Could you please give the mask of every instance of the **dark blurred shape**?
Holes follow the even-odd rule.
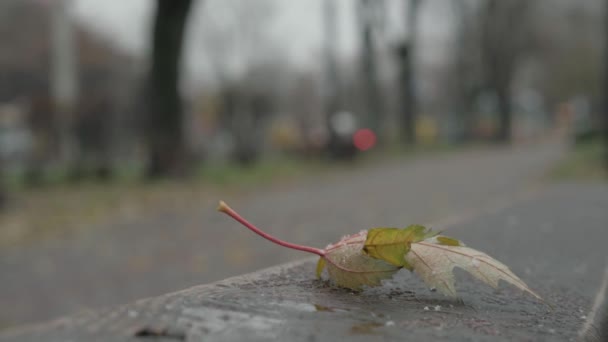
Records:
[[[285,62],[277,46],[270,27],[274,21],[277,6],[274,1],[264,0],[251,1],[241,0],[205,1],[205,14],[195,27],[197,40],[202,45],[199,53],[203,54],[209,70],[199,89],[201,97],[210,104],[204,112],[199,110],[198,116],[206,120],[205,126],[201,125],[207,136],[202,139],[200,136],[191,138],[201,141],[199,155],[207,164],[228,162],[237,166],[250,167],[266,156],[269,151],[269,140],[278,144],[292,145],[294,139],[288,137],[292,127],[287,128],[286,121],[280,122],[279,115],[287,101],[282,97],[289,97],[285,80],[291,80],[292,70]],[[307,101],[310,97],[298,99],[305,104],[299,108],[298,118],[302,124],[307,121],[310,112],[304,113],[305,108],[311,106]]]
[[[230,132],[234,142],[234,149],[231,157],[239,166],[250,166],[258,160],[262,151],[263,136],[259,133],[263,132],[263,122],[273,112],[274,103],[271,92],[262,85],[264,76],[269,71],[268,66],[261,66],[251,70],[246,80],[242,82],[227,83],[221,91],[221,106],[220,118],[223,128]],[[248,83],[258,83],[258,87]]]
[[[187,174],[199,160],[211,165],[224,163],[247,167],[263,159],[288,156],[351,158],[358,152],[351,135],[335,132],[334,117],[346,111],[355,117],[358,127],[369,127],[382,147],[396,140],[423,145],[441,142],[532,140],[549,134],[571,136],[575,142],[602,135],[602,99],[607,91],[601,88],[602,68],[601,42],[606,41],[605,17],[599,10],[604,1],[573,2],[565,0],[457,0],[447,3],[417,0],[402,1],[358,0],[347,4],[325,0],[316,16],[323,20],[323,33],[296,39],[276,29],[292,5],[268,0],[205,0],[203,12],[193,12],[195,1],[158,1],[153,20],[149,69],[144,60],[125,52],[135,46],[110,36],[102,15],[86,18],[80,10],[101,5],[81,5],[77,1],[1,0],[0,38],[7,42],[0,53],[0,100],[5,120],[0,143],[5,179],[23,179],[34,185],[58,180],[105,179],[114,174],[159,177]],[[181,63],[183,47],[197,40],[195,62]],[[309,44],[300,61],[288,55],[290,44]],[[182,42],[188,22],[193,23],[192,41]],[[450,18],[430,29],[427,23],[447,14]],[[190,73],[180,82],[179,65]],[[141,99],[141,107],[132,106],[132,98]],[[179,97],[178,82],[183,86],[183,99]],[[399,15],[387,15],[388,11],[399,10]],[[132,96],[143,90],[144,96]]]
[[[488,0],[482,5],[481,14],[481,51],[486,83],[487,88],[495,94],[497,100],[498,118],[498,130],[495,137],[496,141],[505,142],[510,141],[512,136],[512,83],[519,60],[530,50],[532,33],[531,26],[534,20],[531,9],[535,2],[534,0],[512,0],[508,1],[496,0]]]
[[[421,0],[409,0],[408,12],[405,16],[406,20],[408,39],[399,45],[396,50],[400,72],[401,102],[401,115],[402,135],[403,141],[407,144],[414,144],[416,136],[415,128],[416,116],[415,77],[414,73],[415,69],[414,60],[414,54],[416,49],[417,33],[417,15]]]
[[[461,141],[470,141],[476,138],[475,133],[476,120],[475,115],[475,100],[480,94],[482,90],[482,78],[477,46],[478,46],[477,38],[478,34],[476,25],[476,9],[466,0],[455,0],[451,2],[456,16],[453,63],[453,70],[451,70],[453,80],[453,84],[450,90],[452,94],[452,102],[453,110],[458,121],[461,131],[458,135],[457,139]]]
[[[328,149],[332,158],[350,160],[354,158],[357,153],[357,149],[354,143],[353,137],[357,130],[358,125],[357,120],[353,114],[353,113],[346,111],[342,111],[331,115],[330,129],[334,134],[334,138],[329,141]]]
[[[375,132],[379,132],[381,137],[386,115],[383,100],[381,96],[380,91],[376,50],[375,32],[384,21],[384,2],[376,0],[359,0],[357,8],[358,12],[361,38],[361,73],[362,77],[361,81],[364,89],[364,102],[365,118],[364,122]]]
[[[603,24],[604,34],[603,69],[603,94],[602,98],[603,120],[605,157],[604,158],[605,168],[608,172],[608,1],[604,1],[604,22]],[[605,339],[608,340],[608,308],[605,313],[604,328]]]
[[[92,176],[97,179],[102,180],[107,180],[112,177],[111,156],[112,119],[110,115],[114,112],[111,96],[105,90],[99,89],[90,95],[90,98],[79,106],[81,113],[74,125],[74,135],[78,142],[78,157],[76,162],[71,169],[69,177],[73,180],[80,180]]]
[[[45,182],[50,174],[58,171],[74,180],[90,175],[109,177],[111,168],[110,148],[117,147],[117,133],[128,121],[129,113],[122,112],[118,115],[119,109],[129,96],[128,90],[133,86],[132,77],[133,58],[125,54],[108,41],[93,32],[69,15],[70,2],[61,1],[7,0],[1,2],[0,38],[7,43],[0,54],[0,102],[2,106],[1,115],[7,122],[2,131],[2,150],[12,150],[10,157],[3,153],[4,162],[9,171],[5,177],[12,176],[16,170],[23,173],[26,184],[37,185]]]
[[[152,36],[151,65],[149,76],[146,101],[148,111],[147,116],[146,139],[149,152],[149,159],[146,174],[148,178],[156,178],[169,176],[184,175],[188,168],[188,157],[182,130],[184,117],[182,102],[179,93],[180,63],[185,27],[193,0],[157,0],[157,5]]]
[[[323,103],[328,135],[328,143],[322,142],[321,145],[327,146],[329,154],[335,158],[344,154],[340,152],[342,146],[340,135],[334,130],[332,122],[334,115],[338,114],[342,104],[340,93],[341,89],[341,80],[336,60],[335,51],[338,41],[338,36],[336,14],[336,3],[332,0],[325,0],[322,9],[323,26],[324,30],[323,50],[324,54],[324,66],[323,70],[324,74]]]

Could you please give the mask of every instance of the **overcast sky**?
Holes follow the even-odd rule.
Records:
[[[150,23],[154,8],[154,1],[148,0],[72,0],[74,14],[78,19],[134,54],[142,56],[147,49]],[[322,25],[321,10],[322,0],[269,0],[273,5],[274,14],[272,17],[271,30],[278,44],[291,63],[305,66],[311,63],[311,56],[317,55],[322,43]],[[449,14],[446,10],[445,2],[438,0],[427,0],[421,12],[420,22],[421,26],[421,41],[426,42],[422,52],[424,60],[439,58],[441,48],[445,43],[449,28]],[[355,0],[335,0],[339,11],[339,44],[337,48],[341,56],[350,56],[356,53],[358,46],[357,29],[353,5]],[[401,18],[406,13],[402,6],[404,0],[386,0],[388,8],[386,34],[387,39],[395,39],[405,34]],[[186,43],[189,47],[198,37],[195,31],[206,14],[205,10],[212,5],[211,1],[219,2],[224,0],[195,1],[190,23],[191,30]],[[201,58],[194,49],[189,49],[186,58],[189,71],[196,73]]]

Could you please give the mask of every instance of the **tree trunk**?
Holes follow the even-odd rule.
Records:
[[[608,1],[605,1],[604,16],[604,53],[603,60],[604,58],[603,83],[603,116],[604,140],[605,154],[604,158],[605,166],[606,171],[608,171]],[[604,323],[604,332],[608,338],[608,309],[606,312]]]
[[[381,123],[378,95],[375,58],[373,46],[372,31],[371,26],[367,25],[363,30],[363,42],[362,65],[362,72],[364,79],[364,84],[366,105],[365,108],[367,112],[366,114],[369,120],[367,125],[379,136]]]
[[[410,0],[407,14],[408,40],[400,47],[398,52],[400,61],[401,72],[402,102],[402,134],[405,145],[413,145],[416,141],[416,134],[415,130],[416,116],[415,82],[414,67],[414,54],[416,46],[417,30],[417,24],[416,20],[417,12],[420,4],[420,0]]]
[[[328,141],[327,146],[329,154],[333,157],[339,156],[339,139],[332,124],[332,120],[334,116],[341,108],[340,88],[341,85],[340,76],[335,56],[335,50],[338,43],[336,12],[336,4],[334,0],[325,0],[322,8],[323,12],[324,46],[324,68],[323,109],[325,113],[325,123],[328,134]]]
[[[512,124],[511,87],[511,83],[519,62],[525,53],[529,53],[531,40],[532,5],[535,1],[527,0],[513,0],[509,1],[495,0],[487,0],[481,13],[481,43],[485,82],[491,90],[495,92],[498,102],[499,128],[494,138],[499,142],[510,142],[512,133]]]
[[[411,145],[415,143],[415,115],[414,110],[415,106],[414,101],[414,86],[412,80],[411,46],[409,43],[405,43],[399,47],[398,55],[399,56],[401,72],[400,79],[402,91],[401,92],[402,99],[401,106],[401,120],[402,130],[401,134],[404,142],[407,145]]]
[[[479,60],[477,60],[476,53],[479,52],[479,45],[474,43],[476,33],[472,28],[474,27],[472,23],[474,18],[471,14],[471,4],[464,0],[456,0],[451,2],[457,18],[456,29],[456,35],[454,49],[454,62],[455,66],[454,73],[455,82],[453,90],[454,94],[454,102],[455,118],[461,121],[462,129],[460,139],[465,142],[471,141],[475,139],[475,124],[474,103],[481,89],[481,81],[479,77]]]
[[[361,0],[360,4],[361,36],[362,40],[361,63],[361,71],[363,78],[365,96],[366,123],[368,127],[375,132],[379,143],[384,136],[382,131],[384,122],[384,112],[378,77],[377,63],[374,42],[374,23],[371,18],[372,12],[376,10],[375,6],[379,4],[371,0]]]
[[[147,103],[149,107],[146,131],[146,138],[149,150],[149,162],[147,170],[147,177],[153,178],[182,175],[187,171],[186,151],[182,128],[183,122],[182,104],[179,93],[179,71],[185,27],[192,0],[157,0],[157,6],[153,31],[151,59],[151,68],[149,76]]]

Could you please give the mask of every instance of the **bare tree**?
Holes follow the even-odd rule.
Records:
[[[408,38],[401,44],[397,47],[397,55],[399,62],[400,71],[401,93],[402,103],[401,101],[402,135],[403,139],[406,144],[415,144],[415,135],[416,112],[417,108],[416,104],[415,85],[415,56],[417,37],[417,16],[421,0],[409,0],[407,8],[407,14],[405,14],[407,31]]]
[[[179,93],[179,69],[185,28],[192,0],[157,0],[157,4],[152,37],[151,66],[147,88],[147,103],[149,107],[147,118],[146,137],[150,158],[146,176],[152,178],[183,174],[187,168],[187,159],[185,143],[182,130],[183,115],[182,110],[182,105]]]
[[[340,96],[341,91],[340,86],[341,82],[335,54],[335,50],[338,43],[337,16],[336,3],[332,0],[325,0],[322,8],[323,12],[324,44],[323,50],[324,54],[323,85],[323,100],[328,136],[328,151],[331,156],[335,158],[341,155],[339,151],[340,147],[339,137],[332,123],[333,118],[342,107]]]
[[[493,0],[487,0],[482,6],[480,14],[481,24],[481,38],[482,60],[484,70],[486,86],[494,92],[497,100],[499,124],[496,140],[503,142],[510,141],[512,128],[511,84],[518,64],[524,52],[529,52],[532,20],[531,15],[534,0],[513,0],[509,1]]]
[[[603,83],[603,104],[602,108],[604,112],[603,115],[603,121],[605,154],[605,167],[608,172],[608,1],[605,1],[604,16],[604,53],[603,60],[604,58]],[[603,324],[603,335],[608,339],[608,309],[605,310]]]
[[[381,137],[380,127],[383,127],[383,121],[385,118],[384,107],[380,91],[378,76],[378,70],[374,34],[377,27],[382,21],[382,17],[384,14],[384,2],[376,0],[359,0],[357,9],[359,17],[361,34],[361,71],[362,79],[365,91],[365,105],[367,125]]]
[[[262,139],[258,136],[262,124],[274,105],[271,94],[276,84],[270,84],[282,74],[275,71],[281,64],[280,54],[271,38],[270,24],[275,13],[273,2],[266,0],[259,1],[241,0],[216,0],[207,2],[207,13],[213,13],[195,30],[200,31],[202,39],[198,42],[203,49],[204,58],[208,64],[210,77],[214,78],[221,97],[221,128],[229,132],[234,142],[233,160],[247,166],[259,158]]]
[[[453,43],[451,48],[453,52],[448,79],[453,111],[456,117],[462,124],[462,133],[461,138],[466,141],[473,139],[476,121],[475,114],[475,102],[483,89],[483,71],[481,67],[480,22],[477,17],[478,13],[477,3],[469,0],[455,0],[451,2],[456,18]]]

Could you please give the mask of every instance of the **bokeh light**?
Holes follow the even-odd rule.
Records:
[[[374,147],[377,139],[375,134],[372,130],[367,128],[363,128],[356,131],[353,137],[353,143],[356,148],[361,151],[366,151]]]

